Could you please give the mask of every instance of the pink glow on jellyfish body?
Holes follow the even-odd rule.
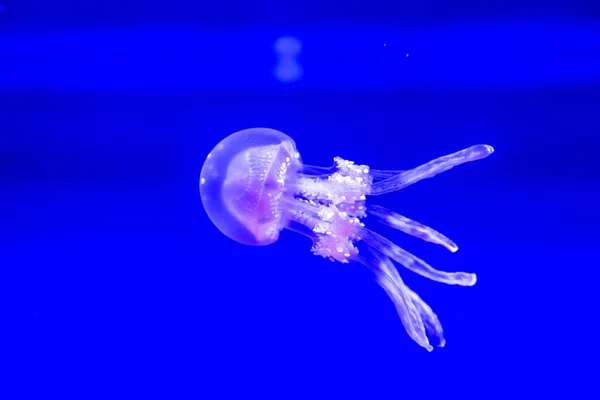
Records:
[[[429,306],[415,293],[405,285],[394,265],[394,261],[412,271],[430,279],[448,284],[471,286],[476,282],[476,274],[461,272],[452,273],[440,271],[365,226],[363,221],[368,217],[408,234],[445,247],[454,253],[458,248],[455,243],[435,230],[380,206],[366,204],[366,198],[399,190],[423,179],[429,178],[464,163],[485,158],[494,151],[489,145],[476,145],[405,171],[389,171],[375,170],[338,157],[334,157],[334,166],[329,168],[304,165],[292,139],[281,132],[265,128],[253,128],[234,133],[219,143],[207,157],[200,176],[200,192],[203,205],[210,219],[220,231],[233,240],[248,245],[267,245],[276,241],[284,228],[309,236],[313,243],[311,251],[316,255],[344,263],[352,261],[360,262],[372,270],[378,283],[391,299],[409,336],[421,346],[431,351],[430,337],[437,339],[437,345],[442,348],[445,343],[440,322]],[[363,247],[359,253],[358,244]]]

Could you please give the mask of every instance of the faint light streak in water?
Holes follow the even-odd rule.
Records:
[[[303,70],[297,59],[302,50],[302,43],[297,38],[289,36],[282,36],[275,41],[274,46],[274,51],[277,56],[277,63],[274,69],[274,74],[277,79],[282,82],[287,83],[298,81],[303,76]]]

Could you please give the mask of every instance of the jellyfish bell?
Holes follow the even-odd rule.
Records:
[[[440,245],[453,252],[458,250],[456,244],[446,236],[427,226],[383,207],[366,203],[367,197],[380,195],[400,190],[421,180],[429,178],[465,163],[482,159],[493,153],[494,149],[487,145],[476,145],[433,160],[411,169],[392,171],[375,170],[335,156],[333,168],[303,165],[293,140],[282,132],[265,128],[253,128],[234,133],[219,143],[207,157],[200,175],[200,192],[203,205],[210,219],[219,230],[231,239],[246,245],[267,245],[276,241],[282,229],[287,228],[309,237],[313,243],[311,250],[314,254],[339,262],[358,262],[372,269],[377,282],[386,292],[394,304],[407,333],[415,342],[429,351],[433,349],[429,339],[434,338],[440,348],[445,344],[442,327],[435,313],[420,297],[404,284],[394,262],[413,272],[435,281],[454,285],[471,286],[476,283],[476,274],[464,272],[446,272],[435,269],[425,262],[374,231],[363,222],[367,218],[429,242]],[[364,245],[360,252],[357,247],[358,241]]]
[[[267,128],[251,128],[234,133],[224,139],[209,153],[203,166],[200,177],[200,192],[203,205],[209,218],[220,231],[233,240],[246,245],[267,245],[277,241],[280,232],[287,224],[287,215],[281,208],[282,197],[293,195],[286,191],[287,185],[292,185],[297,172],[301,169],[301,160],[294,141],[288,136],[276,130]]]

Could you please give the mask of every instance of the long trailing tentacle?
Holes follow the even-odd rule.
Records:
[[[456,272],[450,273],[437,270],[432,267],[424,261],[413,255],[382,236],[368,229],[364,228],[361,232],[365,243],[379,251],[386,256],[397,262],[406,268],[416,273],[432,280],[448,284],[466,286],[473,286],[476,282],[476,275],[471,273],[461,272]]]
[[[386,292],[394,304],[398,314],[408,334],[415,342],[429,351],[434,350],[429,341],[428,335],[437,339],[439,348],[445,346],[445,340],[443,336],[443,330],[438,318],[432,310],[419,296],[406,286],[389,258],[373,248],[369,248],[372,257],[362,255],[356,256],[357,260],[368,267],[374,272],[377,282]]]
[[[398,230],[426,241],[443,246],[452,252],[456,252],[459,248],[454,242],[444,235],[433,229],[416,221],[410,219],[384,207],[376,205],[368,206],[368,214],[375,217],[381,222]]]
[[[380,195],[402,189],[421,180],[432,177],[464,163],[481,159],[486,157],[493,153],[494,149],[488,145],[475,145],[452,154],[440,157],[415,168],[400,173],[389,178],[373,184],[371,188],[370,195]]]

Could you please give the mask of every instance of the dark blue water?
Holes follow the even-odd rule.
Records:
[[[595,279],[598,258],[600,114],[600,25],[581,8],[566,14],[571,18],[534,18],[507,8],[493,18],[458,10],[445,19],[415,7],[416,21],[376,12],[341,12],[335,28],[328,17],[286,20],[291,14],[277,9],[278,24],[229,23],[206,19],[200,6],[177,5],[160,12],[126,5],[111,14],[99,7],[97,20],[77,8],[63,13],[46,9],[55,22],[44,20],[42,12],[4,7],[0,59],[0,253],[3,329],[3,362],[8,368],[2,398],[303,398],[592,398],[595,391]],[[433,227],[455,240],[461,249],[455,254],[387,229],[379,231],[439,269],[477,272],[479,282],[473,287],[446,286],[400,270],[405,280],[439,314],[448,345],[429,354],[408,338],[390,300],[361,265],[334,264],[310,253],[310,241],[287,230],[271,247],[242,247],[218,232],[202,210],[197,182],[204,158],[221,139],[238,130],[257,126],[273,127],[293,137],[306,164],[329,166],[336,155],[379,169],[406,169],[474,144],[494,145],[496,153],[375,201]],[[297,60],[304,73],[293,83],[281,83],[272,75],[277,62],[272,43],[281,35],[295,35],[304,48]],[[231,20],[242,18],[237,7]]]

